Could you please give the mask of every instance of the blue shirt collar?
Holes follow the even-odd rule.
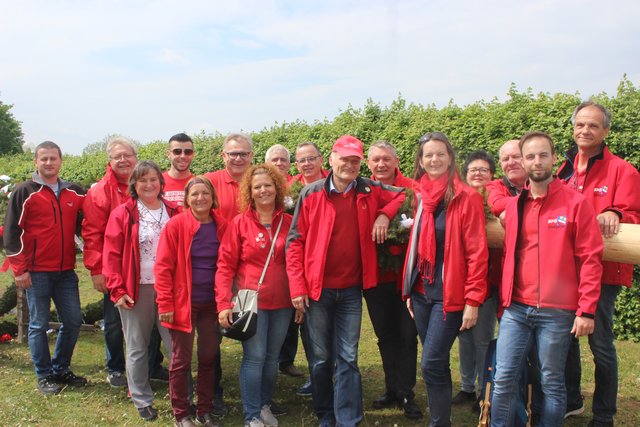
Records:
[[[329,192],[331,193],[346,194],[352,189],[356,187],[357,181],[355,180],[350,183],[342,193],[339,192],[336,188],[333,182],[333,176],[331,176],[329,180]]]

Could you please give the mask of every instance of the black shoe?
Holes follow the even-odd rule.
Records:
[[[372,405],[374,409],[381,409],[390,407],[395,406],[399,404],[399,402],[394,392],[387,391],[387,392],[378,398],[373,401]]]
[[[605,422],[592,419],[589,423],[588,426],[589,427],[613,427],[614,425],[613,421]]]
[[[151,406],[150,404],[150,406],[139,408],[138,409],[139,416],[144,420],[147,421],[152,421],[156,419],[158,414],[156,409]]]
[[[292,377],[300,377],[304,376],[304,372],[295,367],[293,364],[289,364],[285,365],[280,365],[279,370],[281,373]]]
[[[166,368],[162,367],[159,367],[161,368],[155,370],[149,377],[150,381],[151,380],[167,383],[169,382],[169,372]]]
[[[56,383],[68,385],[75,386],[79,387],[87,385],[87,380],[83,377],[77,376],[70,370],[63,374],[56,374],[55,377]]]
[[[476,392],[466,392],[461,390],[452,400],[451,403],[453,405],[457,405],[473,403],[476,401],[477,397],[475,393]]]
[[[272,401],[269,406],[270,406],[271,413],[275,416],[277,416],[286,415],[289,411],[289,407],[285,405],[279,405],[275,403]]]
[[[55,395],[59,393],[62,389],[62,385],[57,382],[55,375],[52,374],[45,377],[38,379],[37,386],[42,393],[46,395]]]
[[[212,408],[211,414],[215,416],[215,417],[222,418],[228,414],[229,410],[222,397],[216,397],[218,396],[214,397],[213,406],[213,410]]]
[[[423,418],[423,413],[413,399],[404,398],[400,403],[400,407],[403,409],[405,417],[412,420],[417,420]]]

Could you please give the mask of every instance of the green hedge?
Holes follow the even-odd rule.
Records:
[[[277,143],[283,144],[293,152],[298,143],[309,140],[317,143],[325,154],[329,153],[333,140],[347,132],[359,138],[368,145],[378,139],[387,139],[395,145],[401,159],[401,170],[411,176],[417,139],[426,132],[438,130],[446,133],[458,150],[459,159],[463,159],[469,152],[482,148],[494,153],[505,140],[518,138],[527,131],[540,130],[547,132],[553,137],[561,154],[573,144],[570,116],[575,107],[584,97],[577,93],[534,93],[530,90],[520,91],[513,84],[509,89],[504,100],[480,101],[460,107],[452,102],[440,109],[432,104],[409,104],[401,95],[388,106],[383,106],[369,99],[362,108],[349,106],[332,120],[324,119],[309,123],[300,120],[290,123],[277,123],[253,134],[256,161],[263,161],[266,148]],[[610,108],[613,114],[612,126],[607,142],[612,151],[632,163],[636,168],[640,166],[640,91],[625,75],[621,80],[614,97],[601,92],[592,98]],[[65,156],[61,173],[64,178],[88,187],[103,175],[107,159],[105,153],[90,153],[83,156]],[[623,291],[619,298],[616,331],[620,338],[640,340],[640,321],[638,317],[638,292],[635,287],[632,291]],[[223,167],[220,155],[223,135],[201,133],[194,137],[197,154],[192,167],[195,173],[202,173]],[[3,173],[19,180],[28,179],[33,169],[32,155],[21,154],[2,157]],[[140,147],[139,158],[156,160],[163,169],[168,167],[165,141],[153,141]],[[640,284],[640,278],[636,271],[634,285]],[[369,173],[363,165],[362,174]]]

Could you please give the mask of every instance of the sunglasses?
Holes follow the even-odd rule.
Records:
[[[194,150],[189,148],[185,149],[177,148],[175,148],[171,150],[174,155],[178,156],[184,153],[185,155],[189,156],[194,154]]]

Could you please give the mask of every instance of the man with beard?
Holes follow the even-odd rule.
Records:
[[[603,243],[593,209],[584,197],[566,186],[552,176],[553,167],[557,158],[552,139],[543,132],[532,132],[523,136],[520,141],[524,167],[530,180],[530,188],[525,188],[520,195],[509,200],[505,212],[505,257],[500,301],[505,309],[500,326],[496,354],[496,371],[491,409],[491,426],[510,426],[511,404],[524,363],[534,341],[540,366],[543,405],[540,415],[541,426],[559,426],[563,423],[566,405],[566,392],[564,376],[566,358],[572,334],[579,337],[593,333],[595,312],[599,297],[602,266]]]
[[[164,199],[174,202],[180,206],[183,206],[184,196],[184,189],[189,180],[194,176],[190,169],[195,153],[192,139],[184,133],[178,133],[170,138],[166,156],[169,158],[171,165],[169,170],[163,173],[165,184],[163,192],[164,192]]]

